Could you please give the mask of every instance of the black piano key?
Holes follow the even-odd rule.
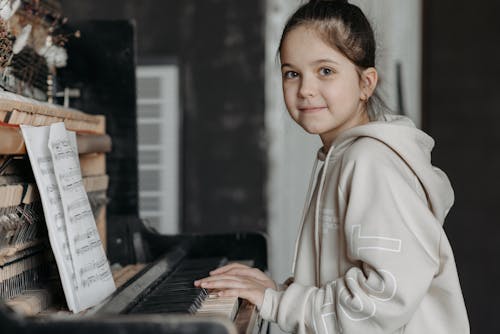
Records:
[[[228,259],[222,258],[210,258],[208,259],[189,259],[181,262],[175,270],[160,282],[129,311],[129,313],[194,313],[201,305],[203,301],[208,295],[207,289],[193,287],[194,280],[208,276],[210,271],[226,263]]]

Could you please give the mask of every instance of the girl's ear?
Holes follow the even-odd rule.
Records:
[[[362,94],[361,96],[362,100],[368,100],[373,94],[378,82],[378,75],[377,70],[373,67],[371,67],[364,70],[361,75],[361,86]]]

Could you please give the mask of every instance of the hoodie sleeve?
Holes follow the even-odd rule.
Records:
[[[404,161],[388,147],[381,143],[372,140],[375,144],[361,146],[348,151],[343,158],[339,189],[340,218],[343,222],[347,262],[351,264],[343,276],[318,288],[292,283],[285,292],[266,291],[261,313],[265,319],[276,321],[284,331],[327,333],[393,333],[404,326],[411,318],[427,291],[434,276],[439,270],[439,244],[443,229],[428,207],[424,192],[418,180]]]

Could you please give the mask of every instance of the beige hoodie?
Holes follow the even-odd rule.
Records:
[[[452,188],[445,174],[431,165],[430,154],[434,144],[432,138],[416,128],[406,117],[386,116],[386,120],[374,122],[347,130],[336,139],[326,156],[320,151],[317,158],[323,162],[297,241],[294,265],[294,282],[282,291],[266,290],[260,313],[264,319],[278,323],[283,330],[301,333],[359,333],[454,334],[469,333],[469,325],[452,251],[442,225],[454,199]]]

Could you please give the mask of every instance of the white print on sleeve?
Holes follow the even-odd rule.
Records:
[[[361,225],[355,225],[352,227],[351,240],[351,250],[353,255],[359,256],[360,251],[365,250],[377,250],[393,252],[401,252],[401,240],[399,239],[390,238],[378,236],[361,236]]]
[[[372,317],[376,314],[376,306],[374,302],[370,300],[368,300],[365,302],[358,296],[349,292],[344,286],[339,293],[339,303],[340,307],[343,312],[350,320],[355,321],[360,321],[368,319]],[[354,278],[349,278],[347,279],[355,282]]]
[[[336,314],[334,308],[334,303],[331,303],[323,305],[322,310],[321,316],[323,328],[325,333],[336,333],[337,325],[337,321]]]
[[[391,300],[395,296],[397,289],[397,284],[396,279],[392,273],[386,270],[378,270],[379,275],[374,276],[380,279],[367,282],[370,280],[363,281],[363,286],[370,290],[370,295],[375,299],[382,301],[387,301]],[[373,286],[377,284],[379,286]]]
[[[387,270],[377,270],[378,274],[371,276],[370,279],[362,280],[356,280],[353,278],[348,278],[353,284],[359,283],[367,295],[374,299],[384,302],[388,301],[394,298],[397,290],[397,284],[395,276]],[[363,301],[360,297],[343,287],[339,293],[339,305],[344,314],[352,321],[359,321],[368,319],[372,317],[376,314],[376,304],[370,299]]]
[[[335,281],[333,283],[325,287],[325,294],[324,303],[321,308],[321,316],[320,320],[321,328],[321,332],[318,329],[315,318],[313,322],[316,334],[317,333],[335,333],[342,332],[338,326],[337,319],[335,311],[335,306],[333,294],[333,291],[335,287]]]
[[[377,308],[374,299],[383,302],[389,301],[394,298],[397,290],[397,281],[395,276],[388,270],[378,269],[380,270],[364,273],[369,275],[368,279],[356,279],[352,277],[347,278],[346,284],[355,287],[359,284],[362,291],[369,297],[363,299],[354,292],[349,290],[345,287],[341,288],[339,292],[339,306],[346,317],[353,321],[360,321],[368,319],[372,317],[376,314]],[[402,241],[399,239],[377,236],[361,236],[361,225],[356,225],[352,227],[351,240],[351,248],[352,254],[359,256],[360,251],[376,251],[401,252]],[[337,323],[336,318],[329,321],[331,324],[327,327],[326,317],[336,315],[326,302],[322,309],[324,328],[327,333],[334,333],[332,330]]]

